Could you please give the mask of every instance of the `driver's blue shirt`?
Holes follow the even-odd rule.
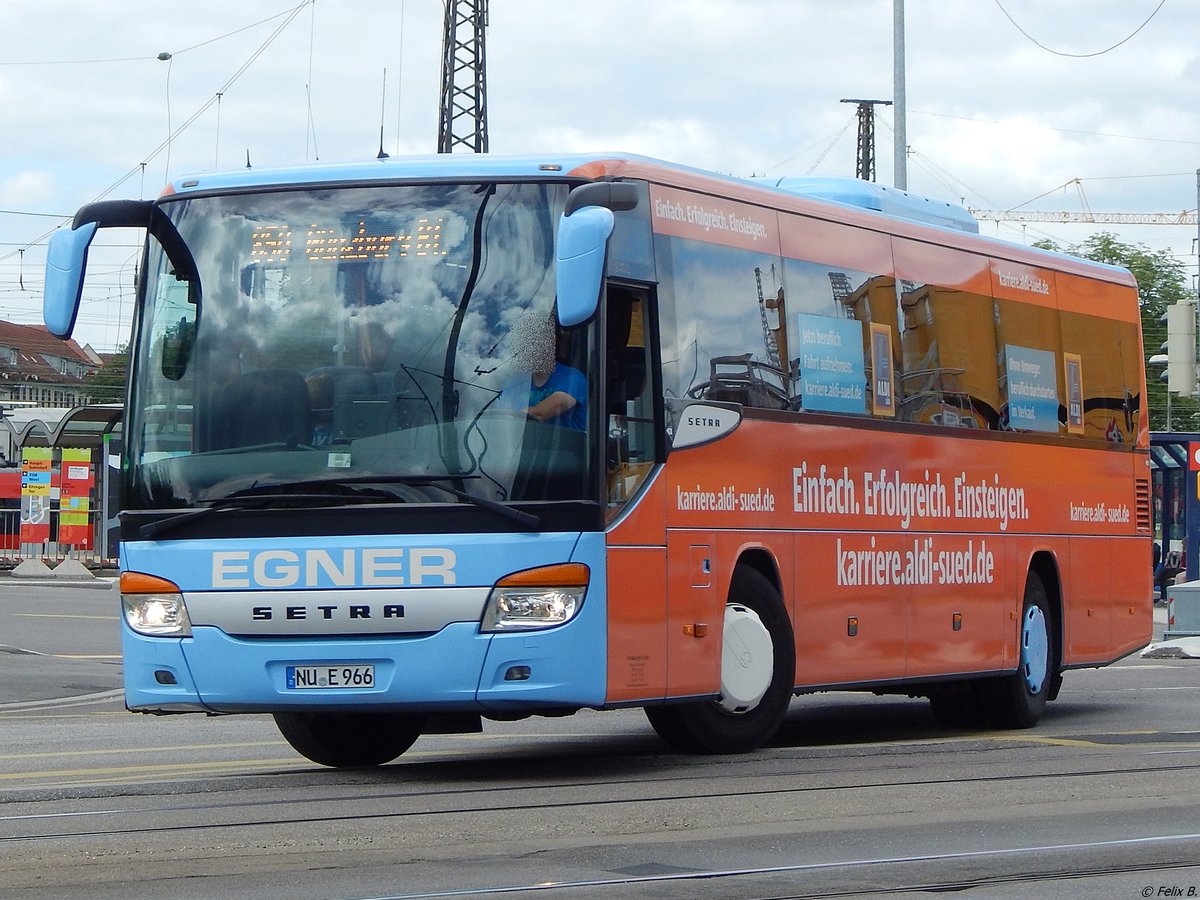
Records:
[[[528,401],[520,405],[531,408],[555,392],[562,392],[572,397],[575,401],[574,407],[561,414],[546,421],[546,423],[582,431],[586,430],[587,416],[587,384],[585,376],[578,370],[559,362],[543,385],[539,386],[533,383],[531,375],[527,383],[524,379],[504,391],[508,395],[522,384],[528,383]]]

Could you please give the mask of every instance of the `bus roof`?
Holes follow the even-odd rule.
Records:
[[[569,178],[592,180],[603,178],[639,178],[713,195],[795,212],[874,230],[1065,271],[1128,286],[1137,286],[1127,269],[979,235],[977,221],[963,207],[853,178],[820,177],[740,178],[633,154],[615,152],[588,154],[447,154],[388,157],[360,162],[315,164],[271,169],[241,169],[177,178],[167,185],[162,198],[193,193],[226,192],[285,186],[392,182],[414,180],[487,178],[494,179]]]

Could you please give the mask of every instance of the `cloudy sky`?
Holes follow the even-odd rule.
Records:
[[[154,197],[168,177],[251,164],[258,167],[374,158],[381,140],[390,155],[436,151],[443,4],[435,0],[241,0],[39,0],[38,4],[6,0],[0,8],[0,319],[39,323],[46,234],[93,198]],[[893,0],[494,0],[487,37],[489,140],[493,153],[625,150],[737,175],[854,175],[856,110],[842,98],[891,99],[893,91]],[[1200,142],[1200,11],[1195,0],[905,0],[908,188],[980,209],[1175,213],[1196,209]],[[111,349],[128,338],[136,250],[132,233],[114,232],[97,259],[75,336],[99,349]],[[1102,229],[1155,250],[1167,248],[1196,273],[1196,226],[985,225],[982,231],[1025,243],[1046,237],[1070,244]],[[878,181],[893,184],[894,110],[880,107],[876,124]]]

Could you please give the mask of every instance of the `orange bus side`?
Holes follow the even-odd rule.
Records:
[[[1024,442],[1000,435],[928,433],[864,422],[859,426],[806,415],[804,423],[746,418],[731,435],[705,446],[675,451],[654,486],[653,501],[666,507],[666,597],[660,597],[661,550],[613,550],[613,625],[610,634],[610,701],[661,697],[662,683],[639,684],[636,673],[661,673],[667,697],[713,693],[720,683],[720,626],[732,571],[745,551],[760,548],[774,562],[795,627],[798,686],[846,685],[1010,669],[1014,664],[1025,577],[1035,553],[1045,553],[1060,578],[1065,601],[1063,662],[1071,666],[1110,661],[1149,641],[1151,624],[1150,571],[1127,563],[1148,538],[1138,532],[1134,476],[1146,466],[1144,454],[1121,449]],[[642,602],[667,610],[661,638],[652,640],[655,618]]]

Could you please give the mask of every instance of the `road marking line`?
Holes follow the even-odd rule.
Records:
[[[240,770],[246,767],[316,765],[310,762],[292,757],[287,759],[199,761],[163,764],[139,764],[115,767],[0,773],[0,781],[13,781],[21,779],[46,778],[65,778],[109,775],[142,778],[149,774],[162,774],[194,772],[199,769],[210,771],[227,769]]]
[[[995,741],[1005,741],[1015,743],[1024,742],[1057,746],[1095,749],[1099,748],[1110,749],[1134,746],[1149,747],[1168,742],[1172,747],[1186,749],[1191,742],[1178,742],[1169,740],[1153,741],[1155,736],[1166,739],[1168,735],[1178,734],[1180,732],[1165,732],[1153,730],[1134,730],[1130,731],[1113,732],[1104,736],[1116,739],[1128,736],[1143,736],[1153,738],[1145,743],[1137,744],[1124,743],[1117,740],[1108,742],[1100,740],[1090,740],[1079,738],[1039,736],[1007,734],[994,734],[985,736]]]
[[[51,698],[40,700],[21,701],[0,703],[0,711],[9,710],[25,710],[43,708],[51,708],[86,703],[99,702],[124,696],[122,688],[95,693],[61,698]]]
[[[136,753],[190,752],[212,749],[241,749],[273,745],[286,746],[286,742],[281,739],[272,740],[186,745],[121,747],[109,749],[98,748],[87,751],[91,756],[110,754],[126,755]],[[20,754],[0,755],[0,761],[29,759],[33,758],[64,757],[78,756],[81,752],[77,749],[68,751],[57,751]]]

